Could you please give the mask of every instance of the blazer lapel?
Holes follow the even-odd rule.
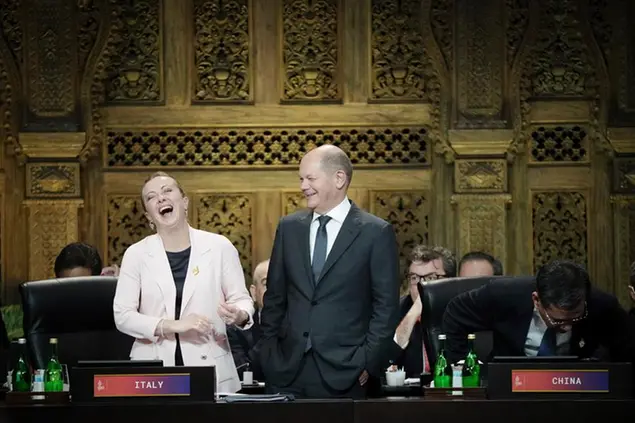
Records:
[[[313,212],[308,210],[307,214],[299,219],[298,238],[299,242],[298,251],[300,254],[300,259],[302,262],[306,276],[305,280],[308,282],[304,285],[309,289],[308,293],[312,293],[314,286],[314,280],[311,263],[310,250],[310,227],[312,220]]]
[[[327,259],[320,275],[315,284],[319,283],[347,249],[360,233],[360,228],[361,224],[360,219],[360,211],[355,204],[352,204],[349,213],[344,221],[331,250],[328,255]]]
[[[164,304],[168,318],[173,319],[175,312],[176,288],[172,273],[166,253],[159,235],[155,235],[148,239],[148,248],[147,252],[150,257],[150,269],[161,291],[164,300]]]
[[[194,229],[189,227],[191,249],[187,272],[183,290],[183,294],[181,307],[181,311],[186,310],[187,306],[193,295],[197,284],[201,276],[203,268],[205,264],[204,256],[211,250],[211,245],[201,242],[200,242]]]

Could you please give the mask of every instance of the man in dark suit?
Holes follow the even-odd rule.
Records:
[[[569,261],[554,261],[543,266],[535,277],[509,278],[497,278],[482,287],[455,297],[447,306],[443,320],[443,329],[447,336],[446,352],[453,363],[461,359],[467,354],[467,334],[491,330],[493,334],[493,347],[492,356],[535,356],[574,355],[582,358],[593,357],[599,348],[606,349],[612,361],[632,361],[635,357],[635,332],[633,323],[615,297],[591,287],[588,272],[582,267]]]
[[[407,281],[409,285],[409,295],[404,297],[400,301],[400,322],[396,330],[388,355],[390,363],[404,369],[407,377],[419,377],[422,372],[430,372],[430,361],[424,344],[421,321],[422,305],[417,286],[423,283],[433,283],[438,280],[456,276],[456,258],[448,249],[438,246],[417,245],[413,248],[408,257],[408,268]]]
[[[397,322],[399,298],[399,269],[396,237],[391,225],[383,220],[361,210],[347,198],[347,192],[352,176],[352,164],[346,154],[334,145],[324,145],[305,154],[300,165],[300,182],[310,210],[298,212],[282,218],[278,225],[271,257],[262,318],[261,359],[269,392],[284,392],[300,397],[323,398],[340,397],[365,398],[369,374],[378,378],[384,362],[387,344],[391,341]]]
[[[256,347],[261,335],[261,329],[260,324],[264,293],[266,292],[268,268],[269,266],[269,259],[258,264],[254,269],[250,291],[255,307],[255,312],[253,318],[253,326],[246,330],[239,329],[233,325],[227,327],[227,334],[235,364],[242,381],[244,371],[248,369],[253,373],[254,380],[260,381],[264,381],[264,378],[258,357],[259,357]]]

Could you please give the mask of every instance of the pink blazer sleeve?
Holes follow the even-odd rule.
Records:
[[[140,274],[141,258],[139,252],[133,247],[128,248],[124,254],[120,270],[113,304],[114,318],[117,329],[122,332],[138,339],[146,339],[156,343],[158,337],[154,335],[161,318],[146,315],[139,313],[139,306],[141,291],[141,281]]]
[[[249,317],[249,322],[243,327],[239,329],[248,330],[253,324],[253,316],[254,310],[253,301],[247,290],[243,271],[238,252],[231,242],[228,239],[226,245],[223,251],[222,264],[223,268],[222,277],[222,290],[227,304],[231,304],[248,313]]]

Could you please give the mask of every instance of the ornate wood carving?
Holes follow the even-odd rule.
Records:
[[[254,200],[252,193],[215,193],[201,196],[196,203],[197,213],[197,228],[226,236],[233,244],[237,248],[246,278],[248,279],[252,269],[252,233],[254,229],[252,225],[252,219]]]
[[[79,163],[27,163],[27,197],[54,197],[58,198],[69,197],[80,197],[81,193],[80,186],[80,168]]]
[[[529,25],[529,0],[505,0],[506,10],[506,48],[507,64],[511,67],[515,61]]]
[[[504,49],[504,10],[500,0],[485,0],[476,2],[468,0],[459,0],[457,4],[457,25],[456,56],[457,64],[455,70],[457,101],[455,118],[459,127],[503,127],[507,125],[502,121],[505,61],[501,53]]]
[[[118,0],[110,0],[115,12],[112,24],[116,27],[117,36],[109,39],[114,45],[108,47],[115,54],[110,54],[105,71],[107,76],[106,83],[106,100],[110,103],[145,102],[160,103],[163,98],[161,67],[162,61],[162,27],[160,23],[162,19],[162,0],[136,0],[132,2],[125,2]]]
[[[532,192],[534,267],[536,271],[543,265],[554,259],[566,259],[574,261],[586,267],[588,261],[587,238],[587,200],[583,192]]]
[[[21,65],[22,63],[23,47],[23,30],[22,11],[24,0],[4,0],[0,9],[0,25],[2,29],[2,35],[13,57],[16,64]]]
[[[564,96],[583,97],[594,95],[597,91],[597,83],[595,69],[589,49],[583,35],[583,29],[580,24],[582,18],[578,0],[540,0],[540,18],[537,38],[533,48],[531,59],[527,64],[527,76],[531,83],[531,97],[560,97]]]
[[[139,241],[145,237],[153,233],[145,217],[140,195],[109,195],[107,198],[107,243],[105,263],[111,263],[120,265],[125,251],[129,246]]]
[[[459,193],[468,193],[503,192],[507,190],[507,164],[505,160],[473,159],[475,160],[457,160],[455,163],[455,190]],[[486,197],[474,197],[477,199]]]
[[[194,102],[252,102],[251,48],[249,44],[250,40],[250,19],[249,0],[195,0],[194,4],[195,50],[195,75]]]
[[[613,167],[614,171],[614,186],[613,191],[622,194],[635,194],[635,158],[615,158]]]
[[[430,101],[430,90],[434,89],[433,81],[429,81],[433,76],[430,59],[424,47],[423,25],[420,0],[406,0],[398,2],[388,2],[380,0],[372,0],[371,33],[372,69],[372,76],[371,85],[372,89],[371,100],[389,100]]]
[[[614,234],[614,242],[616,258],[615,263],[615,293],[625,306],[632,302],[628,295],[627,286],[630,279],[630,266],[635,260],[635,195],[625,195],[612,195],[611,200],[613,206]]]
[[[78,57],[78,63],[80,71],[84,71],[85,66],[97,40],[98,34],[103,17],[103,9],[105,6],[105,0],[79,0],[77,3],[77,15]]]
[[[76,92],[77,56],[76,27],[74,23],[74,3],[64,0],[40,0],[30,3],[29,14],[34,14],[36,18],[26,20],[26,50],[25,58],[28,110],[38,118],[49,117],[64,117],[71,116],[75,110]]]
[[[471,251],[482,251],[491,254],[505,264],[508,252],[507,245],[507,208],[511,201],[511,195],[505,194],[480,195],[476,194],[460,194],[452,196],[452,203],[456,205],[458,210],[459,232],[459,256]]]
[[[340,67],[339,63],[338,28],[338,13],[340,0],[283,0],[283,48],[284,84],[283,101],[337,101],[341,99],[341,91],[338,73]]]
[[[328,143],[337,145],[347,152],[354,164],[409,165],[423,165],[429,163],[427,144],[427,132],[425,128],[388,128],[360,129],[345,128],[341,129],[300,129],[278,130],[246,129],[237,130],[213,129],[182,131],[164,130],[141,132],[109,132],[107,151],[105,157],[107,167],[156,166],[273,166],[298,165],[303,154],[316,146]]]
[[[401,269],[405,272],[407,257],[411,249],[418,244],[429,244],[429,208],[428,193],[424,191],[369,191],[370,212],[384,219],[392,224],[398,240],[401,263]]]
[[[25,205],[28,210],[29,238],[29,280],[37,280],[46,279],[54,276],[54,262],[61,249],[66,245],[79,239],[78,214],[78,209],[83,206],[83,200],[26,200]]]
[[[430,7],[430,12],[429,19],[430,25],[434,38],[440,49],[445,68],[452,72],[454,65],[454,27],[455,21],[454,17],[455,11],[455,0],[428,0],[423,3],[425,7]],[[417,10],[413,13],[419,13]]]
[[[546,127],[542,126],[534,129],[531,134],[531,144],[530,148],[531,152],[530,161],[533,162],[550,163],[573,162],[589,162],[589,142],[586,128],[579,126],[560,126]]]
[[[307,207],[306,198],[302,192],[292,191],[294,192],[283,192],[281,197],[282,203],[282,211],[283,215],[288,215]]]

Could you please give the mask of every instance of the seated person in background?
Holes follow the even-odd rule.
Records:
[[[541,267],[535,277],[507,278],[498,278],[480,288],[460,294],[449,302],[443,317],[443,329],[447,337],[446,352],[451,363],[463,359],[467,353],[467,334],[490,330],[494,333],[492,356],[542,356],[571,355],[583,358],[592,357],[599,348],[606,348],[612,361],[632,361],[635,357],[635,335],[634,324],[615,297],[592,287],[587,271],[581,266],[569,261],[553,261]]]
[[[631,264],[630,271],[630,280],[628,289],[629,291],[629,295],[633,303],[634,302],[635,304],[635,261]],[[635,318],[635,306],[629,310],[629,314],[631,317]]]
[[[456,259],[450,251],[442,247],[432,247],[424,245],[414,247],[408,258],[408,269],[407,280],[409,284],[409,295],[401,298],[400,303],[400,322],[396,330],[392,343],[389,348],[388,358],[393,365],[404,368],[407,377],[419,377],[423,370],[430,372],[430,364],[423,343],[422,325],[420,323],[422,305],[417,286],[418,284],[456,276]]]
[[[269,259],[258,264],[254,270],[252,283],[250,287],[250,293],[255,305],[255,310],[253,318],[253,325],[250,329],[242,330],[232,327],[227,327],[227,334],[235,364],[242,381],[242,374],[248,367],[253,373],[254,380],[260,381],[264,381],[264,376],[259,362],[257,350],[254,348],[260,338],[261,333],[260,324],[260,316],[263,305],[263,298],[266,290],[267,276],[269,265]]]
[[[56,258],[54,266],[55,276],[59,278],[90,276],[99,276],[102,271],[102,260],[97,249],[89,244],[80,242],[76,242],[67,245],[63,248]]]
[[[462,257],[459,263],[459,272],[458,276],[463,277],[494,276],[503,276],[503,268],[502,264],[499,260],[487,253],[477,251],[473,251],[466,254]]]

